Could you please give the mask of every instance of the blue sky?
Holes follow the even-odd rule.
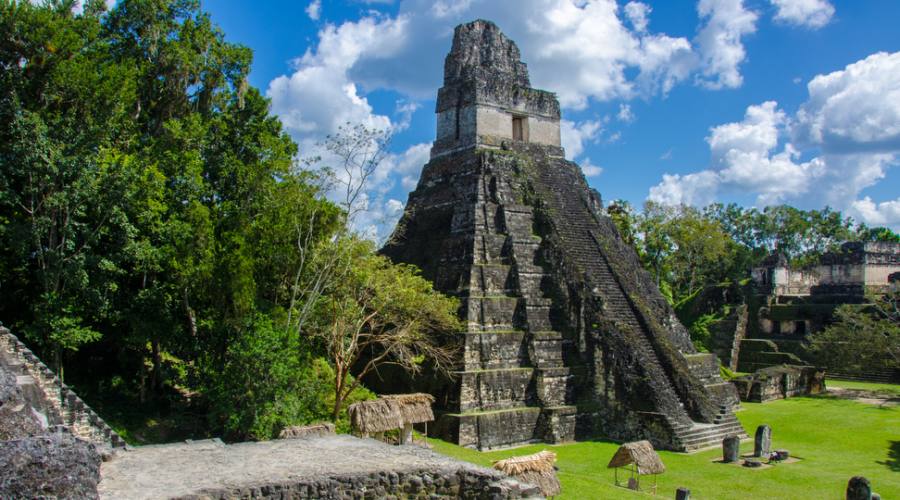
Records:
[[[230,40],[249,46],[255,52],[250,81],[273,99],[272,108],[307,155],[319,153],[316,144],[346,121],[395,130],[391,153],[373,179],[368,194],[368,211],[359,224],[382,238],[390,230],[417,179],[435,134],[434,99],[454,25],[481,17],[492,20],[519,45],[535,86],[558,93],[563,107],[563,139],[569,156],[582,165],[589,182],[607,201],[622,198],[639,206],[648,198],[667,203],[737,202],[747,206],[786,203],[806,208],[836,207],[872,225],[900,226],[900,29],[900,2],[893,0],[680,0],[629,2],[606,0],[350,0],[268,0],[264,1],[210,0],[202,4]]]

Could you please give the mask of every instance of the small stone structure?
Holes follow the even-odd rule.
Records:
[[[890,290],[892,277],[900,273],[900,243],[878,242],[861,243],[851,242],[843,244],[839,251],[824,254],[815,265],[802,269],[792,269],[783,256],[773,255],[761,266],[752,270],[753,290],[747,305],[746,321],[736,323],[730,335],[723,335],[719,342],[722,349],[734,344],[731,368],[745,372],[752,372],[762,368],[782,364],[808,364],[803,361],[807,356],[803,344],[808,334],[821,330],[832,321],[834,309],[843,304],[859,304],[865,302],[865,293],[883,293]],[[829,375],[883,382],[900,381],[900,370],[851,374],[830,373]]]
[[[279,434],[279,439],[296,439],[312,437],[318,437],[335,434],[335,428],[334,424],[327,422],[322,423],[302,426],[291,426],[283,429]]]
[[[797,396],[822,393],[826,391],[825,380],[825,371],[811,366],[781,365],[761,369],[752,374],[739,377],[732,380],[742,401],[755,402],[764,402]]]
[[[854,476],[849,480],[846,492],[846,500],[871,500],[873,496],[871,485],[868,479],[862,476]]]
[[[480,449],[500,448],[538,441],[554,443],[599,436],[623,440],[649,439],[658,447],[683,451],[717,445],[725,434],[745,434],[731,409],[738,401],[734,386],[721,380],[715,355],[698,353],[652,278],[643,270],[634,249],[622,240],[612,220],[604,213],[599,193],[590,188],[577,164],[567,161],[559,142],[559,105],[553,93],[532,88],[518,49],[491,21],[477,21],[456,27],[437,103],[437,138],[396,230],[381,252],[396,262],[415,264],[439,291],[461,298],[460,314],[466,327],[456,378],[440,381],[426,377],[403,384],[398,376],[388,378],[393,387],[378,387],[379,381],[366,381],[380,392],[400,392],[413,388],[436,396],[434,433],[459,445]]]
[[[733,463],[738,461],[740,457],[740,439],[736,436],[730,436],[723,439],[722,445],[723,453],[723,462],[728,463]]]
[[[889,287],[889,275],[900,271],[900,243],[886,242],[849,242],[843,244],[839,251],[824,254],[815,265],[802,269],[792,269],[783,257],[777,256],[766,261],[764,265],[752,270],[752,278],[758,288],[773,296],[850,295],[861,296],[867,291],[873,292],[886,291]],[[780,324],[786,330],[791,330],[796,325]]]
[[[753,457],[768,457],[771,449],[772,433],[771,427],[767,425],[760,425],[757,429],[754,438],[754,450]]]
[[[138,447],[117,453],[113,460],[103,463],[99,492],[101,498],[186,499],[277,498],[428,498],[432,497],[513,499],[518,498],[541,498],[540,490],[535,486],[509,478],[500,472],[452,459],[419,447],[395,447],[374,440],[357,438],[347,435],[328,436],[226,445],[217,440]]]

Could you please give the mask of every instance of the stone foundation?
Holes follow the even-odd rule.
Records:
[[[742,401],[755,402],[763,402],[797,396],[820,393],[825,391],[825,372],[812,366],[783,365],[771,367],[759,370],[753,374],[737,378],[732,381]]]
[[[99,486],[100,498],[212,498],[216,499],[249,498],[424,498],[500,499],[541,498],[539,488],[508,477],[499,472],[452,459],[414,445],[392,446],[373,440],[340,435],[226,445],[216,440],[140,447],[117,453],[114,459],[101,465],[102,479]]]

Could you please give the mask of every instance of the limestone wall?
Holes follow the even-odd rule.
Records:
[[[825,372],[810,366],[783,365],[762,369],[751,375],[741,377],[732,381],[735,386],[742,401],[755,402],[763,402],[803,395],[819,393],[825,391]]]
[[[827,293],[856,293],[862,295],[864,288],[873,289],[886,288],[889,284],[889,276],[893,273],[900,271],[900,243],[873,242],[864,244],[851,242],[842,245],[841,250],[823,255],[818,265],[803,269],[791,269],[783,262],[766,267],[755,268],[752,272],[753,279],[760,288],[773,295],[805,295]]]

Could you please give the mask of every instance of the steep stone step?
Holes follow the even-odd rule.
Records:
[[[589,277],[590,281],[603,300],[603,305],[609,316],[617,319],[619,323],[632,329],[633,347],[642,358],[642,366],[660,385],[661,397],[669,399],[673,404],[668,404],[677,414],[667,416],[674,422],[691,421],[683,408],[683,403],[670,379],[668,374],[659,361],[654,349],[647,338],[648,332],[638,320],[632,306],[622,290],[592,233],[595,227],[592,214],[588,212],[585,202],[571,190],[556,186],[556,180],[552,172],[541,170],[541,178],[551,189],[550,196],[544,197],[550,204],[551,210],[567,215],[555,218],[556,228],[567,249],[567,254],[580,269]]]

